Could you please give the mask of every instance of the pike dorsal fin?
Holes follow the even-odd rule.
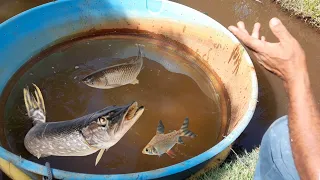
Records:
[[[164,134],[164,126],[161,120],[160,119],[158,126],[157,125],[157,130],[156,134]]]

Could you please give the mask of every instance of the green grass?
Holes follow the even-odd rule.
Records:
[[[293,14],[304,19],[304,20],[308,22],[314,26],[320,28],[320,1],[318,0],[275,0],[277,3],[281,5],[281,7],[292,12],[292,14]]]
[[[200,174],[195,175],[189,178],[189,180],[252,180],[254,175],[256,165],[259,155],[259,148],[255,148],[250,152],[245,151],[247,150],[236,150],[237,152],[231,151],[230,154],[224,163],[219,167],[215,169],[210,169],[207,171]]]

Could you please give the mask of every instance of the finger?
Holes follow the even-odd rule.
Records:
[[[275,18],[272,18],[269,23],[270,28],[275,36],[279,39],[280,42],[287,42],[291,40],[293,38],[286,28],[279,19]]]
[[[259,39],[259,31],[261,26],[260,23],[255,23],[252,33],[252,35],[251,36],[257,39]]]
[[[256,39],[250,36],[250,35],[243,32],[237,28],[233,26],[230,26],[228,29],[239,39],[247,46],[253,50],[257,52],[261,52],[263,49],[263,42],[258,39]]]
[[[240,21],[237,23],[238,28],[243,29],[245,29],[245,25],[244,22]]]
[[[240,21],[237,23],[238,28],[242,31],[247,34],[249,34],[247,30],[246,31],[244,22]]]
[[[228,27],[229,31],[233,32],[232,33],[239,30],[238,27],[233,26],[230,26]]]

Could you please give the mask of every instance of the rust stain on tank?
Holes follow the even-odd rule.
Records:
[[[210,57],[210,53],[212,50],[212,49],[211,47],[208,51],[207,55],[208,53],[208,55],[206,60],[209,61]]]
[[[229,59],[228,62],[229,64],[232,60],[234,62],[233,65],[235,66],[233,72],[231,73],[236,74],[237,74],[238,71],[240,66],[242,57],[243,49],[242,47],[241,49],[241,44],[238,44],[233,50]]]
[[[129,27],[131,24],[128,20],[124,19],[124,20]]]
[[[219,43],[213,43],[213,47],[216,49],[217,49],[221,48],[221,44]]]
[[[203,60],[207,55],[208,54],[203,54],[202,57]]]

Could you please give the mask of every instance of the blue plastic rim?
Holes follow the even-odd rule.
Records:
[[[0,25],[0,37],[1,41],[0,46],[0,93],[2,93],[4,87],[14,73],[35,54],[39,52],[53,42],[61,38],[103,22],[110,20],[119,19],[126,17],[145,18],[167,18],[197,25],[204,25],[218,30],[224,33],[232,39],[235,43],[239,43],[238,39],[223,26],[211,18],[200,12],[186,6],[176,3],[164,0],[97,0],[62,0],[53,2],[31,9],[13,17]],[[253,71],[251,78],[251,83],[252,93],[250,99],[249,106],[245,114],[233,131],[225,138],[213,147],[199,155],[183,162],[163,168],[150,171],[132,173],[128,174],[116,174],[108,175],[88,174],[69,172],[56,169],[52,170],[54,177],[60,179],[149,179],[165,177],[182,172],[198,165],[212,158],[225,149],[235,141],[247,126],[253,115],[256,105],[258,92],[258,88],[256,75]],[[45,166],[24,159],[6,150],[0,146],[0,157],[14,164],[24,170],[46,176],[48,171]],[[245,55],[249,65],[253,65],[246,51]],[[182,11],[186,15],[178,16]],[[41,33],[41,38],[38,37]],[[87,23],[80,23],[85,21]]]

